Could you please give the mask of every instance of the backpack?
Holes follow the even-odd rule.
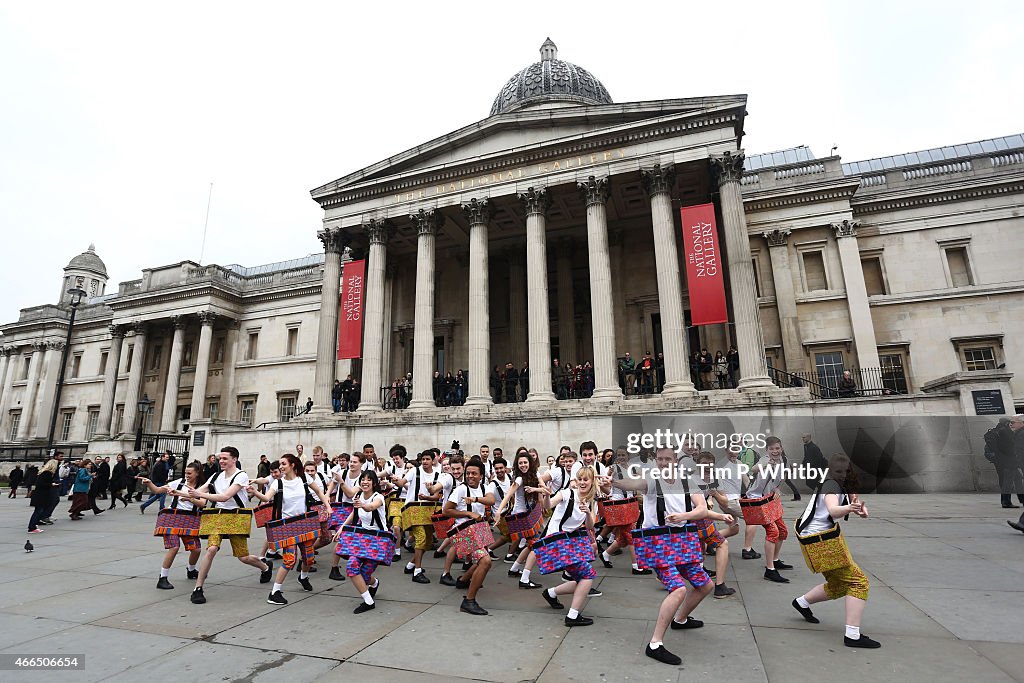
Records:
[[[988,430],[984,435],[984,444],[985,442],[984,455],[985,459],[991,463],[995,463],[997,458],[996,453],[996,445],[999,437],[998,430],[998,425]]]

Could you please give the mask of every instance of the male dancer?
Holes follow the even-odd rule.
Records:
[[[473,458],[465,468],[465,482],[458,485],[450,495],[444,506],[444,514],[452,518],[479,521],[484,520],[485,508],[495,504],[494,495],[485,492],[483,485],[484,467],[480,460]],[[476,597],[492,565],[492,561],[486,548],[478,548],[466,559],[472,563],[469,569],[453,583],[458,588],[469,588],[460,608],[461,611],[474,615],[485,615],[489,613],[477,603]]]
[[[759,498],[772,495],[782,482],[783,473],[769,471],[768,467],[781,467],[783,463],[782,457],[783,449],[781,439],[773,435],[766,438],[767,454],[767,461],[762,460],[752,470],[755,476],[748,478],[747,498]],[[789,583],[789,579],[780,575],[778,570],[786,570],[794,568],[781,560],[781,544],[788,536],[788,530],[784,521],[781,517],[773,523],[762,525],[765,530],[765,566],[764,579],[778,583]],[[755,527],[748,524],[745,533],[745,551],[751,548]],[[742,555],[747,558],[746,552]]]
[[[434,469],[433,450],[424,450],[419,455],[419,466],[408,470],[393,482],[398,486],[403,487],[408,486],[404,500],[406,504],[423,501],[439,501],[443,488],[439,480],[440,472]],[[422,570],[422,558],[425,551],[431,547],[433,540],[433,526],[429,523],[411,525],[408,531],[412,534],[414,542],[414,559],[405,566],[405,574],[412,574],[412,582],[424,584],[431,582]]]

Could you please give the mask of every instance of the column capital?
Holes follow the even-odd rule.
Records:
[[[323,245],[325,253],[332,253],[341,254],[351,241],[351,237],[347,232],[340,228],[325,228],[317,233],[317,237]]]
[[[113,324],[109,326],[109,332],[112,338],[119,337],[123,338],[125,336],[126,330],[124,325],[115,325]]]
[[[643,187],[648,196],[651,197],[662,193],[669,194],[674,185],[675,175],[675,168],[674,164],[667,164],[663,166],[660,164],[655,164],[652,168],[647,170],[641,169],[641,179]]]
[[[597,177],[591,174],[586,181],[581,181],[577,182],[577,186],[587,206],[598,204],[602,205],[606,203],[609,197],[610,191],[610,182],[607,176],[601,177]]]
[[[363,227],[371,245],[376,244],[386,245],[391,232],[392,224],[388,219],[370,219]]]
[[[45,341],[37,340],[30,343],[34,351],[45,351],[48,345]]]
[[[474,198],[461,206],[462,210],[470,225],[482,224],[486,225],[489,221],[493,212],[493,208],[490,199],[486,198],[478,199]]]
[[[769,232],[763,232],[762,235],[767,240],[769,247],[784,247],[787,243],[788,237],[791,233],[791,230],[787,229],[776,229]]]
[[[15,347],[7,346],[0,346],[0,357],[6,357],[10,355],[13,351]]]
[[[844,220],[837,223],[832,223],[831,226],[837,239],[849,237],[856,237],[856,229],[859,224],[859,222],[855,220]]]
[[[65,345],[64,341],[56,340],[52,340],[45,343],[47,350],[53,350],[58,351],[63,349]]]
[[[141,321],[130,324],[130,328],[134,331],[135,335],[145,335],[148,330],[148,326],[146,322]]]
[[[518,197],[525,207],[527,215],[539,214],[540,215],[545,215],[551,203],[550,196],[547,187],[529,187],[526,192],[519,193]]]
[[[439,209],[420,209],[415,213],[410,215],[410,219],[416,227],[418,235],[432,235],[444,224],[444,216]]]
[[[172,316],[172,328],[175,330],[181,329],[185,329],[188,321],[186,316],[182,315]]]
[[[729,182],[738,182],[742,176],[745,154],[741,151],[734,153],[727,151],[722,154],[709,157],[709,161],[712,172],[719,186],[721,186]]]
[[[217,317],[218,317],[216,313],[212,311],[200,311],[196,313],[196,314],[202,326],[208,326],[212,327]]]

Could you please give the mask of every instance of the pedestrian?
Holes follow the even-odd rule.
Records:
[[[42,533],[43,530],[38,528],[39,523],[47,524],[43,520],[50,505],[50,494],[55,485],[55,480],[58,464],[57,459],[50,459],[39,472],[36,478],[34,488],[30,497],[30,503],[33,509],[28,526],[28,533]]]
[[[802,463],[809,469],[813,469],[821,471],[827,468],[828,463],[823,454],[820,448],[814,441],[811,433],[804,433],[801,437],[804,447],[804,455]],[[804,483],[812,490],[816,489],[820,481],[820,477],[815,477],[812,474]]]
[[[150,479],[156,488],[162,488],[166,486],[169,479],[169,470],[167,460],[167,453],[160,455],[159,459],[153,467]],[[159,509],[165,508],[166,492],[159,493],[153,493],[145,502],[140,505],[140,513],[144,515],[146,507],[159,500]]]
[[[17,494],[17,490],[24,480],[25,475],[23,470],[21,468],[20,464],[16,464],[14,468],[8,475],[8,482],[10,489],[8,498],[16,498]]]
[[[70,519],[75,521],[83,519],[82,513],[89,508],[89,492],[92,482],[92,475],[89,469],[87,460],[84,459],[80,461],[72,487],[72,502],[69,512]]]
[[[111,477],[111,469],[109,463],[109,457],[105,458],[98,458],[96,478],[95,480],[97,487],[97,497],[103,500],[106,500]]]
[[[97,477],[98,468],[95,462],[86,460],[86,466],[91,476],[91,482],[87,495],[88,505],[95,515],[100,514],[104,511],[97,506],[96,502],[99,492]],[[101,460],[99,457],[95,460]]]
[[[264,478],[269,477],[270,471],[270,463],[266,454],[261,454],[259,463],[257,469],[257,478]]]
[[[26,470],[25,479],[24,483],[26,488],[26,497],[30,497],[37,479],[39,470],[38,466],[34,465],[27,465]]]
[[[122,500],[125,508],[129,505],[129,497],[126,495],[128,483],[128,471],[126,459],[124,453],[119,453],[116,457],[116,461],[113,469],[111,473],[109,489],[111,494],[111,503],[108,509],[114,509],[118,500]]]
[[[993,454],[992,462],[996,469],[999,483],[1002,508],[1016,508],[1011,499],[1011,494],[1016,493],[1018,500],[1024,504],[1024,485],[1017,455],[1017,450],[1021,444],[1021,439],[1024,434],[1021,430],[1024,425],[1024,416],[1016,415],[1009,418],[1000,419],[996,426],[989,430],[984,436],[986,448]]]

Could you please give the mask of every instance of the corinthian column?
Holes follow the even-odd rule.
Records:
[[[663,395],[667,397],[691,396],[696,394],[689,372],[687,333],[685,328],[682,305],[678,254],[676,244],[676,231],[671,200],[671,192],[675,177],[674,165],[663,166],[656,164],[651,170],[641,170],[642,184],[650,199],[658,284],[658,295],[666,380]]]
[[[435,291],[435,234],[445,218],[437,209],[421,210],[410,216],[418,230],[414,330],[413,380],[413,397],[409,407],[413,409],[423,409],[435,407],[432,392],[433,350],[434,335],[433,330]]]
[[[134,345],[129,373],[127,392],[125,399],[122,427],[127,433],[135,430],[138,410],[138,401],[142,391],[142,387],[146,348],[147,328],[145,323],[135,323]]]
[[[212,329],[217,316],[211,311],[202,311],[197,313],[201,326],[199,342],[196,359],[194,383],[191,401],[190,420],[196,420],[205,418],[207,388],[212,340]]]
[[[111,336],[111,346],[108,352],[103,385],[99,415],[95,438],[100,439],[105,439],[110,437],[114,405],[114,400],[121,353],[125,331],[124,327],[119,325],[111,325],[109,329]]]
[[[347,234],[339,228],[332,229],[326,228],[316,234],[325,248],[325,267],[322,283],[313,397],[314,405],[313,412],[321,414],[331,413],[331,391],[335,377],[334,372],[337,354],[337,340],[340,299],[341,254],[350,241]]]
[[[47,345],[43,342],[34,342],[32,354],[30,360],[26,387],[23,399],[23,407],[16,439],[20,441],[28,439],[31,434],[31,428],[39,381],[40,369],[43,364],[43,358]]]
[[[744,155],[726,152],[722,155],[710,158],[711,167],[720,188],[719,196],[724,225],[737,345],[740,358],[740,379],[737,388],[742,391],[774,386],[767,372],[762,329],[760,323],[751,253],[739,181],[742,175]]]
[[[17,352],[17,347],[13,346],[0,347],[0,353],[6,361],[4,378],[0,392],[0,442],[9,441],[9,432],[6,428],[7,419],[14,378],[19,368],[21,356]]]
[[[615,342],[615,322],[609,248],[607,228],[606,204],[609,194],[608,179],[590,176],[587,181],[577,183],[586,204],[593,337],[595,388],[593,395],[594,399],[618,399],[621,395],[617,380]]]
[[[381,410],[383,335],[385,281],[387,261],[386,243],[391,227],[386,220],[372,220],[364,226],[369,240],[369,246],[364,293],[365,299],[364,332],[362,355],[361,393],[357,412],[369,412]]]
[[[490,345],[488,224],[491,214],[490,200],[473,198],[461,207],[470,225],[469,284],[469,389],[465,404],[478,406],[492,404],[492,399],[489,390]]]
[[[530,391],[527,397],[527,402],[542,402],[555,400],[551,378],[550,329],[546,245],[546,212],[551,202],[547,188],[530,188],[524,193],[520,193],[519,197],[526,210],[526,224],[528,287],[527,291],[529,348]]]
[[[856,221],[845,220],[832,224],[838,244],[849,311],[855,346],[857,350],[858,365],[859,369],[880,368],[875,331],[870,311],[856,233]],[[863,385],[860,389],[877,389],[881,387]],[[864,382],[868,380],[865,375],[860,381]]]
[[[804,369],[805,359],[801,344],[795,298],[795,292],[790,265],[788,247],[788,237],[791,231],[777,229],[763,234],[769,245],[769,251],[784,353],[787,371],[793,373]]]
[[[559,241],[556,245],[556,279],[557,301],[557,329],[560,350],[559,354],[562,360],[569,359],[579,363],[576,351],[577,347],[574,307],[574,295],[572,275],[572,243],[568,239]]]
[[[174,316],[173,321],[173,336],[163,403],[163,409],[161,417],[160,431],[166,433],[172,433],[176,431],[176,424],[177,402],[180,383],[180,374],[184,345],[184,334],[186,323],[184,316]]]

